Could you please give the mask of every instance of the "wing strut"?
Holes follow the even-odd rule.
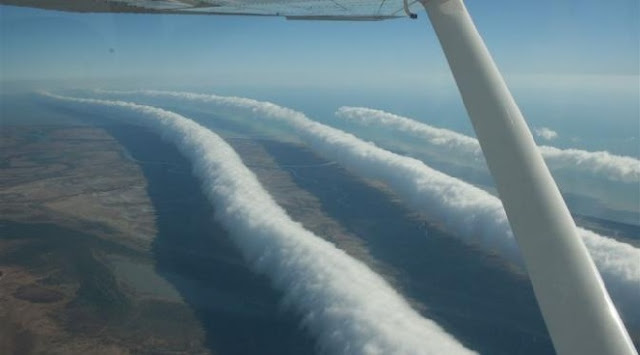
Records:
[[[421,0],[436,32],[453,74],[480,143],[526,265],[540,307],[555,348],[558,354],[610,355],[637,354],[626,330],[583,243],[578,236],[574,222],[552,177],[541,156],[523,117],[461,0]]]

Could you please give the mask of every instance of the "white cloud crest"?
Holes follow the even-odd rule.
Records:
[[[115,96],[134,94],[164,99],[171,98],[214,105],[219,107],[240,109],[251,113],[258,119],[269,119],[288,124],[313,149],[330,160],[334,160],[354,172],[365,177],[383,181],[411,207],[425,213],[432,222],[442,226],[454,236],[491,254],[495,253],[510,262],[522,266],[521,257],[500,200],[483,190],[433,169],[416,159],[395,154],[359,139],[353,135],[311,120],[302,113],[270,103],[244,98],[180,92],[158,91],[131,91],[127,92],[102,92],[102,94]],[[622,314],[640,322],[640,305],[637,296],[640,292],[640,249],[578,227],[578,233],[582,238],[602,276],[614,301]]]
[[[537,136],[542,138],[546,140],[552,140],[557,138],[559,134],[555,131],[547,127],[539,127],[541,128],[536,128],[535,127],[534,132]]]
[[[450,153],[464,157],[472,157],[476,159],[482,159],[482,153],[477,139],[447,129],[437,128],[405,117],[374,109],[359,107],[340,107],[336,113],[337,116],[364,125],[380,125],[410,134],[415,137],[423,139],[434,145],[449,149]],[[635,183],[640,182],[640,160],[631,157],[615,155],[605,151],[592,152],[578,149],[561,149],[549,146],[540,146],[539,148],[546,162],[551,167],[574,169],[581,172],[593,174],[601,178],[628,183]],[[557,138],[557,133],[547,128],[541,128],[537,134],[547,139]]]
[[[102,107],[107,115],[121,114],[136,116],[134,123],[148,127],[176,145],[182,153],[192,162],[195,174],[202,183],[202,189],[215,208],[217,218],[229,231],[233,240],[256,271],[266,274],[285,295],[285,303],[292,305],[303,318],[303,323],[318,337],[322,352],[336,354],[473,354],[432,321],[421,317],[387,282],[361,262],[351,257],[330,243],[318,237],[290,218],[265,190],[231,147],[216,134],[195,122],[178,114],[158,108],[126,102],[75,98],[46,94],[47,96],[94,112]]]

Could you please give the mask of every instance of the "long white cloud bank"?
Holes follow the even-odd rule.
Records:
[[[474,353],[464,347],[432,321],[422,317],[409,306],[407,302],[378,275],[363,264],[293,221],[265,190],[231,147],[216,134],[193,121],[173,112],[154,107],[119,101],[71,98],[47,94],[48,96],[88,110],[105,109],[107,115],[135,115],[135,123],[148,127],[175,144],[192,163],[195,175],[200,179],[204,193],[215,207],[216,217],[230,232],[232,238],[256,271],[266,274],[285,295],[285,302],[294,306],[303,319],[304,324],[319,338],[321,350],[331,354],[467,354]]]
[[[477,139],[446,129],[438,128],[414,120],[409,118],[378,110],[360,107],[341,107],[336,112],[337,116],[366,126],[377,125],[386,127],[403,132],[424,140],[434,145],[449,149],[452,154],[461,154],[475,159],[483,157]],[[589,173],[602,178],[629,183],[635,183],[640,182],[640,160],[630,157],[611,154],[605,151],[592,152],[578,149],[561,149],[549,146],[539,146],[540,150],[547,163],[552,167],[570,168],[582,172]]]
[[[484,191],[460,180],[444,174],[429,167],[419,160],[395,154],[359,139],[353,135],[311,120],[302,113],[270,103],[245,98],[178,92],[156,91],[136,91],[132,92],[102,92],[106,95],[124,95],[135,94],[164,100],[170,98],[205,104],[220,108],[239,109],[252,114],[257,119],[266,119],[288,124],[308,144],[316,151],[327,158],[335,161],[362,176],[386,182],[409,206],[426,214],[433,222],[442,226],[453,235],[490,253],[494,253],[515,264],[522,265],[519,251],[507,220],[506,214],[499,199]],[[623,315],[640,323],[640,249],[578,227],[579,232],[598,268],[612,297]]]

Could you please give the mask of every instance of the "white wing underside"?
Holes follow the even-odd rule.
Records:
[[[0,4],[8,5],[33,7],[64,11],[83,12],[157,13],[235,15],[282,16],[291,19],[341,20],[380,20],[407,17],[403,7],[403,0],[108,0],[99,2],[94,0],[0,0]],[[408,0],[409,8],[417,5],[416,0]]]

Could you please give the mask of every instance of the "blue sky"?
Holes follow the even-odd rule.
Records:
[[[438,42],[424,12],[420,12],[417,20],[402,19],[378,22],[332,22],[290,21],[280,18],[119,14],[79,14],[0,6],[0,89],[6,91],[24,86],[33,87],[79,86],[113,88],[193,88],[270,100],[302,110],[316,118],[328,117],[339,105],[363,105],[419,118],[427,118],[434,124],[471,134],[471,128]],[[468,0],[467,7],[521,107],[532,126],[548,126],[558,131],[562,138],[555,144],[593,149],[607,149],[639,157],[640,105],[639,71],[640,39],[639,1],[635,0],[596,1],[592,0],[488,1]],[[582,131],[575,133],[576,121]]]
[[[76,14],[11,7],[1,7],[2,79],[103,79],[134,78],[138,81],[215,81],[220,83],[241,85],[250,80],[256,85],[311,85],[331,87],[338,85],[405,86],[442,76],[448,79],[448,71],[436,39],[424,13],[416,21],[398,20],[370,23],[288,21],[278,18],[104,14]],[[468,8],[503,72],[508,76],[524,74],[617,75],[638,75],[639,35],[638,0],[592,1],[472,1],[467,2]]]

